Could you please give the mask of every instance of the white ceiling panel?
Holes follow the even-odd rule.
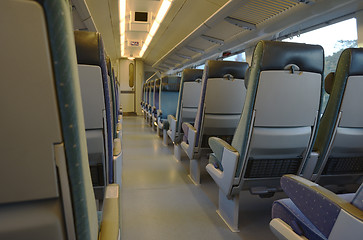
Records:
[[[205,35],[211,36],[219,39],[226,40],[240,33],[245,30],[241,28],[229,23],[225,21],[222,21],[206,32]]]
[[[115,60],[120,57],[120,53],[119,26],[118,0],[87,0],[85,1],[94,20],[97,29],[101,34],[104,44],[107,53],[112,60]]]
[[[152,65],[165,55],[196,28],[200,25],[207,19],[227,2],[227,0],[174,0],[170,9],[149,47],[146,51],[144,57],[146,64]]]
[[[230,16],[256,25],[265,21],[272,17],[281,13],[299,4],[297,1],[289,0],[247,0],[244,5]]]

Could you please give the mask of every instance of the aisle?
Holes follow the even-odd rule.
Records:
[[[144,239],[153,240],[196,239],[200,240],[229,239],[241,239],[239,235],[230,231],[216,213],[216,207],[201,189],[193,185],[189,179],[183,164],[177,163],[173,158],[172,146],[166,147],[162,145],[162,141],[149,126],[146,126],[143,117],[123,117],[123,180],[121,193],[122,207],[122,219],[121,240],[140,240]]]

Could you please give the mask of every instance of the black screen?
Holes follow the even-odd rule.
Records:
[[[147,22],[148,14],[147,12],[135,12],[135,21],[138,21]]]

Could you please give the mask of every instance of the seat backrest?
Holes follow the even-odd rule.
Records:
[[[196,146],[201,146],[208,141],[209,136],[232,136],[238,123],[242,110],[246,91],[244,85],[245,72],[248,67],[248,63],[241,62],[221,61],[210,60],[206,62],[202,80],[202,88],[196,117],[194,126],[197,131],[197,137]]]
[[[116,109],[116,115],[117,119],[116,123],[118,120],[118,116],[120,115],[119,111],[120,107],[120,103],[119,98],[120,98],[119,85],[117,78],[115,74],[114,68],[112,68],[112,74],[114,81],[115,89],[115,93]]]
[[[175,117],[177,121],[176,125],[177,127],[177,132],[181,132],[181,126],[182,122],[189,122],[194,123],[200,97],[201,89],[201,81],[203,73],[203,70],[199,69],[184,69],[182,75],[179,94],[178,99],[178,103]]]
[[[107,179],[109,183],[113,183],[113,134],[114,126],[112,100],[111,102],[112,94],[111,83],[110,78],[107,73],[106,59],[104,53],[103,42],[100,33],[83,31],[76,31],[74,32],[76,47],[78,64],[80,65],[80,78],[81,84],[82,100],[84,107],[84,116],[86,123],[96,121],[101,121],[92,117],[98,117],[90,114],[93,112],[102,112],[102,125],[97,125],[97,129],[103,129],[104,134],[98,132],[98,136],[87,136],[88,141],[87,142],[90,150],[88,154],[92,154],[92,150],[99,152],[102,146],[100,146],[101,141],[99,140],[105,136],[104,143],[106,151],[106,159]],[[101,78],[93,79],[93,82],[102,81],[102,88],[105,105],[97,105],[95,106],[91,105],[93,100],[89,100],[95,96],[89,94],[88,90],[90,79],[88,79],[88,75],[93,74],[91,69],[99,69],[95,71],[98,71],[102,77]],[[98,85],[93,87],[100,87],[99,82]],[[107,124],[103,124],[104,121]]]
[[[145,97],[146,91],[145,87],[146,89],[146,84],[145,82],[142,86],[142,90],[141,101],[141,106],[144,106],[145,102]]]
[[[3,78],[0,82],[0,101],[3,116],[0,120],[1,130],[1,139],[2,165],[0,169],[0,223],[0,239],[97,239],[98,232],[96,207],[88,165],[82,105],[80,96],[74,40],[70,11],[67,2],[62,0],[22,1],[5,0],[0,2],[0,28],[2,32],[2,39],[0,59],[1,63],[0,70]],[[26,115],[26,124],[23,123]]]
[[[110,96],[111,110],[113,111],[111,111],[113,131],[113,138],[116,138],[117,136],[117,129],[116,125],[118,120],[118,116],[116,106],[116,90],[115,81],[111,60],[107,55],[106,57],[106,61],[107,71]]]
[[[318,162],[314,172],[319,175],[326,175],[326,179],[330,175],[363,175],[363,111],[359,111],[363,98],[362,94],[363,86],[363,49],[356,49],[351,48],[343,50],[338,62],[335,74],[333,72],[326,77],[325,88],[330,95],[326,108],[322,117],[320,126],[318,131],[317,138],[314,148],[319,154]]]
[[[176,76],[165,76],[161,78],[160,87],[160,94],[159,98],[160,98],[159,108],[162,112],[162,114],[161,118],[166,120],[168,115],[175,115],[176,113],[177,106],[179,93],[180,83],[180,77]]]
[[[159,100],[160,84],[160,79],[156,79],[154,85],[154,95],[153,99],[155,110],[155,116],[156,114],[156,110],[159,109]]]
[[[151,80],[149,84],[149,108],[151,109],[154,105],[154,90],[155,80]]]
[[[147,109],[149,102],[149,88],[150,84],[151,83],[147,82],[145,84],[145,106]]]
[[[324,62],[324,54],[322,46],[293,43],[269,41],[260,41],[255,47],[248,83],[246,100],[241,118],[232,142],[232,146],[237,149],[240,155],[237,168],[234,191],[239,192],[243,186],[248,188],[249,184],[253,185],[253,179],[258,182],[262,179],[268,181],[269,186],[279,186],[279,178],[286,173],[297,173],[311,151],[311,145],[315,137],[315,131],[318,121],[322,92],[322,77]]]

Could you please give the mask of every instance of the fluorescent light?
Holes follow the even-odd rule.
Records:
[[[136,58],[134,57],[128,57],[129,60],[134,60]]]
[[[120,17],[119,15],[120,27],[120,43],[121,53],[121,57],[125,55],[125,30],[126,12],[126,0],[119,0],[119,11]]]
[[[155,21],[152,26],[149,32],[149,35],[154,36],[159,26],[159,25],[160,24]]]
[[[144,45],[148,46],[150,43],[152,39],[152,36],[150,35],[148,35],[144,43]]]
[[[153,37],[157,31],[160,25],[171,5],[172,0],[163,0],[163,1],[159,10],[157,14],[156,18],[153,23],[148,35],[145,41],[139,54],[139,57],[142,57],[150,43]]]
[[[159,23],[161,23],[167,12],[171,4],[171,0],[164,0],[159,10],[155,21]]]

